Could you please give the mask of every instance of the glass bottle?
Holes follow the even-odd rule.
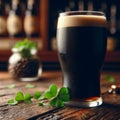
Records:
[[[22,18],[22,10],[20,4],[20,0],[12,0],[12,7],[9,13],[9,15],[7,21],[7,27],[9,35],[13,37],[21,37],[23,35],[23,31]]]
[[[39,35],[39,20],[38,22],[39,18],[38,17],[37,6],[35,2],[35,0],[28,0],[27,5],[27,9],[25,15],[24,23],[24,27],[25,33],[27,37],[38,37]]]
[[[5,3],[4,5],[2,0],[0,0],[0,37],[4,37],[8,35],[7,34],[6,22],[5,9]]]

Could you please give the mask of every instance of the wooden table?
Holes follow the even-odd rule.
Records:
[[[62,81],[62,75],[60,71],[44,71],[41,77],[38,81],[34,82],[21,82],[17,80],[12,79],[7,72],[0,72],[0,120],[27,120],[25,119],[32,120],[120,120],[120,95],[114,94],[108,94],[108,90],[113,83],[108,83],[104,78],[105,75],[113,75],[111,76],[115,77],[116,81],[114,84],[120,84],[120,72],[102,72],[101,79],[101,87],[102,95],[104,103],[101,106],[92,108],[80,108],[64,106],[63,108],[59,108],[45,107],[38,106],[37,101],[34,100],[31,104],[20,103],[20,104],[13,106],[11,106],[7,104],[7,100],[12,98],[14,97],[16,92],[21,91],[25,93],[33,93],[36,91],[46,91],[44,90],[48,89],[49,85],[53,83],[58,85],[60,88]],[[28,83],[33,84],[36,86],[33,88],[25,88],[25,85],[28,84]],[[15,84],[15,88],[8,88],[8,84],[9,86],[11,84]]]

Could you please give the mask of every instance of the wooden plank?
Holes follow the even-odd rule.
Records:
[[[104,101],[103,105],[99,106],[100,107],[90,108],[82,108],[66,107],[55,110],[50,111],[43,114],[37,115],[39,116],[29,118],[29,120],[35,119],[38,120],[53,120],[51,119],[60,120],[119,120],[120,118],[120,96],[117,95],[118,99],[115,101],[111,103],[110,101],[111,101],[116,98],[114,98],[114,97],[107,94],[106,93],[103,97]],[[119,106],[118,104],[119,102]]]
[[[1,72],[0,75],[0,120],[21,120],[29,118],[31,115],[31,117],[36,115],[41,114],[49,110],[53,109],[54,108],[43,107],[39,107],[38,105],[38,101],[36,101],[34,100],[32,104],[28,105],[29,104],[20,103],[19,105],[13,106],[7,105],[7,101],[8,99],[12,99],[15,95],[16,92],[21,91],[25,93],[29,93],[33,94],[36,91],[40,91],[42,92],[49,88],[50,84],[53,83],[54,83],[60,86],[61,82],[60,78],[61,74],[62,73],[54,74],[58,72],[54,72],[48,73],[46,71],[45,75],[44,72],[41,77],[38,81],[32,82],[21,82],[17,80],[12,79],[6,72]],[[32,84],[36,86],[33,88],[25,88],[25,85],[29,83],[30,84]],[[8,84],[9,86],[10,84],[14,84],[15,86],[15,88],[11,89],[8,88]]]
[[[29,118],[29,120],[35,119],[38,120],[50,120],[54,119],[57,120],[119,120],[120,118],[120,105],[114,106],[114,104],[109,104],[109,102],[108,103],[104,103],[104,104],[98,107],[92,108],[81,108],[67,107],[61,108],[53,111],[53,110],[43,114],[41,114],[35,117]],[[107,99],[107,94],[103,97],[106,97]],[[119,99],[120,100],[120,97],[119,95]],[[110,101],[110,100],[108,97],[109,101]],[[119,103],[120,103],[120,101],[119,100]],[[115,101],[117,102],[118,102],[118,101]]]
[[[115,77],[117,79],[116,80],[115,84],[119,84],[120,82],[119,80],[120,78],[119,72],[102,72],[101,79],[101,84],[103,96],[104,103],[101,106],[93,108],[82,108],[70,107],[66,106],[63,108],[62,108],[42,107],[38,106],[38,101],[34,100],[29,106],[29,104],[21,103],[15,106],[13,106],[7,105],[7,100],[12,98],[14,97],[16,92],[21,91],[25,92],[23,93],[27,93],[27,92],[32,94],[36,91],[42,91],[42,92],[48,89],[49,85],[53,83],[58,85],[60,87],[62,84],[62,76],[61,72],[54,71],[52,72],[44,72],[41,77],[39,81],[33,82],[21,82],[17,80],[13,80],[8,74],[8,73],[1,72],[0,75],[0,120],[27,120],[25,119],[32,120],[30,119],[37,120],[100,120],[98,119],[105,120],[119,120],[120,118],[120,95],[110,94],[107,93],[108,90],[113,83],[109,83],[104,80],[105,75],[111,75]],[[29,83],[35,85],[35,88],[25,88],[25,85]],[[15,88],[11,89],[10,89],[6,87],[10,84],[14,84],[16,85]]]

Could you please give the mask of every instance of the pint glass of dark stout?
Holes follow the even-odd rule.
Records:
[[[63,75],[63,86],[68,87],[71,99],[71,101],[67,103],[69,105],[87,107],[93,107],[98,106],[102,104],[102,100],[100,90],[100,77],[102,66],[103,64],[106,51],[106,43],[107,38],[106,27],[106,19],[105,15],[101,12],[91,11],[71,11],[73,12],[68,12],[60,13],[58,20],[57,29],[57,46],[59,59]]]

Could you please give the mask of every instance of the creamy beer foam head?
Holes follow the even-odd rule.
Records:
[[[102,15],[100,15],[90,14],[90,12],[88,12],[89,14],[80,14],[82,13],[86,13],[84,12],[78,12],[78,15],[76,11],[74,15],[74,13],[69,15],[69,11],[68,14],[62,13],[61,14],[59,18],[58,19],[58,23],[57,27],[59,28],[66,27],[85,26],[91,26],[102,27],[106,27],[106,17]]]

